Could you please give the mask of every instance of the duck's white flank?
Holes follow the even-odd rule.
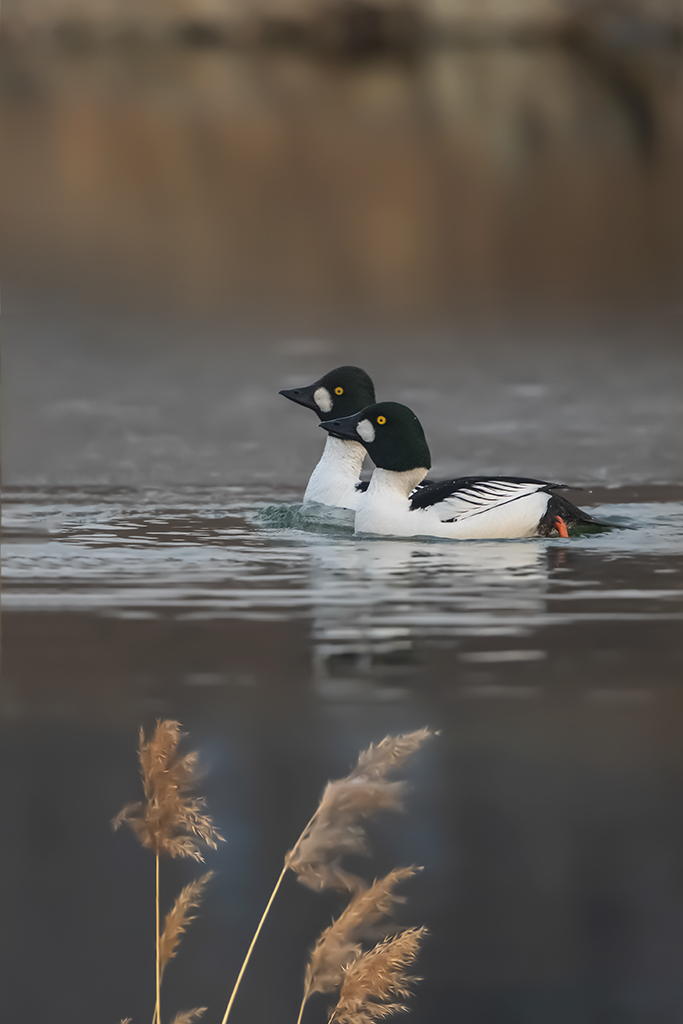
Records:
[[[309,480],[304,496],[304,502],[317,502],[322,504],[356,510],[362,493],[356,489],[366,452],[364,447],[360,443],[329,436],[322,455]]]
[[[486,499],[479,498],[475,506],[463,502],[456,496],[450,496],[426,508],[411,509],[409,495],[427,474],[424,468],[400,473],[376,468],[367,491],[360,494],[355,519],[355,532],[362,533],[397,536],[431,536],[459,539],[493,539],[530,537],[537,535],[538,525],[546,510],[550,495],[542,489],[543,484],[495,484],[499,491]]]

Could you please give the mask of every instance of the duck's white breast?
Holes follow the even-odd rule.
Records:
[[[360,479],[360,473],[366,453],[364,447],[357,442],[344,440],[330,436],[327,440],[323,453],[309,480],[304,496],[304,503],[312,502],[356,510],[362,493],[356,489]]]

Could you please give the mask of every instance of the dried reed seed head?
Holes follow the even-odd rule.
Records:
[[[395,923],[389,919],[397,903],[405,902],[405,898],[393,892],[397,885],[413,877],[422,869],[412,866],[395,869],[383,878],[377,880],[367,889],[356,894],[341,914],[320,936],[312,952],[306,970],[304,991],[307,998],[315,992],[332,992],[340,986],[343,980],[345,968],[362,953],[361,940],[385,936],[395,929]]]
[[[358,762],[349,777],[361,776],[367,778],[384,778],[388,774],[398,769],[407,758],[418,750],[422,743],[435,734],[426,727],[411,733],[397,736],[387,736],[379,744],[373,744],[359,755]]]
[[[328,1018],[328,1024],[375,1024],[375,1022],[387,1019],[398,1013],[407,1013],[409,1008],[403,1003],[379,1004],[375,1003],[353,1007],[337,1007]]]
[[[298,881],[312,890],[320,893],[328,889],[353,893],[362,890],[366,884],[363,878],[348,871],[342,867],[340,858],[335,858],[324,865],[318,864],[311,864],[297,865],[292,869],[296,871]]]
[[[406,975],[406,970],[415,960],[427,931],[424,927],[407,929],[383,940],[372,949],[358,957],[345,969],[339,1000],[336,1007],[331,1010],[328,1020],[329,1024],[373,1024],[396,1013],[407,1011],[405,1000],[411,995],[412,985],[421,979]]]
[[[316,815],[293,851],[287,855],[287,866],[296,872],[301,882],[314,890],[329,888],[353,891],[366,886],[361,878],[344,870],[340,864],[343,855],[365,855],[370,852],[364,829],[359,822],[382,810],[401,810],[405,783],[368,781],[360,778],[336,780],[327,784]]]
[[[193,1024],[193,1022],[199,1019],[206,1011],[208,1007],[199,1007],[193,1009],[179,1012],[173,1019],[172,1024]]]
[[[125,806],[112,822],[115,829],[125,822],[131,827],[144,847],[151,849],[156,853],[166,853],[173,857],[189,857],[203,862],[200,842],[214,849],[222,838],[214,827],[210,817],[204,812],[205,802],[202,797],[190,797],[188,793],[198,781],[197,754],[193,752],[180,758],[176,755],[178,744],[183,735],[179,722],[167,720],[158,722],[152,737],[148,741],[141,728],[139,754],[145,800]]]
[[[346,855],[366,855],[370,852],[364,830],[360,826],[349,824],[344,820],[336,821],[324,821],[320,819],[316,824],[316,828],[301,842],[297,849],[288,855],[287,866],[296,873],[299,881],[315,891],[321,891],[328,888],[353,892],[366,886],[362,878],[344,869],[341,862],[342,857]]]
[[[340,816],[345,815],[354,818],[365,818],[381,810],[402,810],[402,800],[406,791],[406,784],[400,780],[391,782],[374,778],[370,779],[363,776],[351,776],[351,777],[328,783],[322,795],[319,811],[320,815]]]
[[[164,929],[160,939],[160,968],[162,972],[170,959],[175,956],[180,939],[191,922],[198,916],[191,912],[199,907],[203,896],[203,890],[214,873],[209,871],[183,888],[165,919]]]
[[[409,734],[394,737],[388,736],[359,755],[357,765],[347,777],[327,783],[316,813],[296,845],[286,856],[285,864],[296,873],[300,882],[317,891],[329,888],[356,891],[366,886],[359,876],[343,870],[340,857],[351,854],[363,855],[370,852],[361,821],[382,810],[402,811],[407,785],[401,781],[388,781],[386,777],[401,766],[407,757],[414,753],[432,733],[425,728]]]
[[[316,992],[331,993],[340,987],[343,977],[343,969],[363,953],[360,942],[353,942],[350,938],[334,933],[323,933],[312,953],[311,960],[307,966],[304,981],[304,992],[306,1000]],[[324,949],[319,947],[324,942]]]

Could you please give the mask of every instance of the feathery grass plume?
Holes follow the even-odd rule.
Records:
[[[161,1023],[160,985],[162,972],[159,885],[159,855],[165,853],[172,857],[188,857],[203,863],[202,843],[214,849],[222,838],[204,810],[205,802],[203,798],[189,795],[198,780],[197,755],[195,751],[181,757],[178,753],[178,746],[183,734],[179,723],[171,720],[158,721],[152,737],[147,739],[142,728],[139,735],[139,755],[145,800],[125,806],[112,822],[115,830],[124,822],[131,827],[143,846],[154,851],[156,858],[156,899],[155,903],[156,923],[156,1000],[153,1022]]]
[[[382,809],[402,810],[405,783],[387,781],[387,776],[400,767],[408,756],[416,751],[425,740],[433,734],[429,729],[423,728],[412,733],[395,737],[388,736],[378,744],[361,753],[356,766],[346,778],[327,784],[318,807],[291,850],[285,856],[284,864],[255,931],[232,990],[222,1022],[226,1024],[257,940],[287,871],[294,871],[302,883],[315,890],[332,888],[357,892],[366,887],[362,879],[341,868],[341,857],[348,853],[368,853],[368,844],[361,821]]]
[[[347,777],[327,784],[316,812],[294,847],[287,855],[285,865],[296,873],[300,882],[315,890],[330,888],[357,891],[364,886],[362,879],[342,868],[341,860],[344,855],[367,854],[369,849],[362,821],[382,810],[402,810],[406,786],[404,781],[388,781],[387,777],[401,767],[403,763],[432,733],[426,728],[409,734],[393,737],[389,736],[360,754],[356,766]]]
[[[204,811],[205,802],[203,798],[190,796],[189,792],[198,782],[197,755],[195,751],[179,758],[177,748],[183,734],[177,721],[159,721],[151,738],[147,739],[141,728],[139,753],[145,800],[125,806],[112,822],[116,830],[124,821],[131,827],[143,845],[158,854],[165,853],[173,857],[190,857],[198,861],[204,861],[200,843],[215,849],[221,837]]]
[[[350,774],[349,778],[360,776],[367,778],[383,779],[390,772],[400,767],[405,759],[418,750],[422,743],[433,735],[427,727],[410,733],[394,737],[388,736],[377,744],[371,744],[368,749],[360,753],[357,764]]]
[[[207,1008],[205,1007],[198,1007],[190,1010],[179,1012],[173,1020],[172,1024],[193,1024],[194,1021],[199,1019],[206,1012]]]
[[[213,875],[213,871],[209,871],[183,888],[165,919],[164,930],[160,939],[160,969],[162,974],[169,960],[176,955],[177,947],[181,937],[191,922],[197,917],[191,912],[201,904],[204,888]]]
[[[404,1002],[411,996],[412,985],[421,979],[406,975],[406,970],[415,960],[419,952],[421,943],[428,931],[423,927],[414,927],[384,939],[373,948],[355,959],[345,970],[339,1000],[336,1007],[331,1010],[328,1019],[328,1024],[372,1024],[408,1009]]]
[[[422,869],[413,866],[405,868],[396,868],[383,878],[377,880],[367,889],[356,893],[339,917],[323,931],[312,951],[306,971],[304,987],[304,1002],[315,992],[328,993],[340,987],[344,977],[344,969],[362,953],[361,940],[382,938],[396,929],[391,917],[396,904],[405,902],[405,897],[396,894],[394,890],[397,885],[415,876]]]

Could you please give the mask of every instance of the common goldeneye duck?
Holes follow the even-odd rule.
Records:
[[[461,539],[494,539],[557,535],[568,537],[568,527],[580,524],[592,524],[597,527],[606,526],[553,492],[566,486],[522,477],[468,477],[418,486],[431,468],[431,457],[422,427],[416,415],[406,406],[391,401],[373,405],[345,418],[327,419],[319,425],[339,437],[360,440],[376,466],[367,491],[361,495],[355,518],[355,532],[396,536],[431,536]]]
[[[359,479],[366,452],[358,438],[343,438],[331,431],[322,455],[309,480],[304,496],[304,501],[356,510],[363,489],[368,486]],[[341,366],[331,371],[309,386],[279,391],[281,395],[315,412],[323,423],[331,419],[346,417],[376,402],[373,382],[365,371],[356,366]]]

